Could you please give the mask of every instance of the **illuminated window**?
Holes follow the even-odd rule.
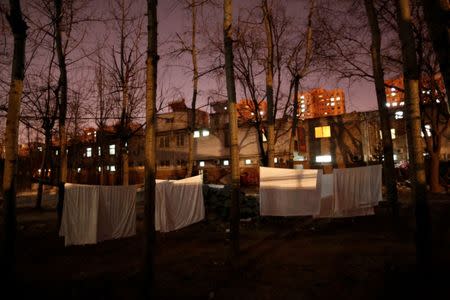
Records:
[[[56,150],[55,153],[57,155],[59,155],[59,150]]]
[[[98,156],[101,156],[101,148],[99,145],[98,150]]]
[[[404,106],[404,101],[402,101],[401,103],[400,101],[400,106]]]
[[[113,172],[117,171],[116,170],[116,166],[115,165],[111,165],[110,167],[110,171]]]
[[[319,127],[315,127],[315,138],[326,138],[331,136],[330,126],[323,126]]]
[[[203,130],[202,131],[202,136],[205,137],[209,136],[210,133],[209,130],[205,129]]]
[[[204,161],[200,161],[199,164],[200,167],[205,167],[205,162]]]
[[[98,168],[98,172],[101,172],[102,169],[100,165]]]
[[[397,102],[393,102],[392,105],[394,107],[396,107],[397,106]]]
[[[276,156],[274,159],[274,163],[278,163],[278,158]]]
[[[81,168],[79,168],[81,167],[77,168],[77,172],[80,173],[81,172]]]
[[[324,163],[331,162],[332,160],[332,159],[331,155],[319,155],[321,156],[316,156],[316,159],[315,159],[317,163]]]
[[[402,119],[403,117],[403,111],[399,111],[395,112],[395,119]]]
[[[392,105],[390,103],[386,103],[386,107],[390,107]]]
[[[394,128],[391,128],[391,138],[394,139],[396,138],[396,132]]]
[[[246,165],[250,165],[252,163],[251,159],[246,159],[245,162]]]
[[[112,145],[109,145],[109,154],[111,155],[115,155],[116,153],[116,146],[114,144],[110,144]]]
[[[223,163],[224,166],[228,166],[229,164],[229,160],[224,160]]]
[[[396,161],[398,160],[398,158],[397,154],[393,154],[393,160]]]
[[[92,157],[92,149],[93,148],[90,147],[86,148],[86,157]]]
[[[200,136],[200,131],[196,130],[195,132],[194,130],[194,138],[199,138]]]

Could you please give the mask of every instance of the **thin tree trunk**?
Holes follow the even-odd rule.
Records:
[[[264,16],[264,24],[266,36],[267,50],[266,73],[266,85],[267,111],[267,167],[274,167],[275,132],[274,131],[275,115],[273,96],[273,84],[274,62],[273,52],[274,48],[273,41],[273,33],[272,31],[273,27],[272,14],[268,6],[267,0],[262,0],[262,4]]]
[[[427,25],[429,34],[432,40],[433,48],[439,62],[440,70],[443,77],[446,89],[447,95],[450,95],[450,24],[449,20],[450,16],[450,4],[448,0],[421,0]],[[449,111],[449,104],[447,101],[447,111]]]
[[[229,261],[235,269],[239,263],[239,229],[240,213],[239,202],[240,180],[239,160],[238,129],[236,103],[236,94],[234,74],[233,61],[232,21],[232,0],[224,0],[224,22],[223,26],[224,34],[225,62],[226,85],[227,87],[229,123],[230,133],[231,175],[232,186],[231,197],[230,235],[231,244],[230,246]]]
[[[43,152],[43,156],[40,168],[41,172],[38,183],[38,190],[35,207],[37,209],[41,209],[42,207],[42,201],[43,191],[44,181],[45,175],[46,177],[45,171],[51,158],[49,157],[51,146],[51,133],[49,130],[45,130],[45,142]]]
[[[1,282],[4,283],[6,288],[11,288],[10,283],[15,282],[15,251],[16,229],[17,224],[16,217],[16,186],[18,151],[18,136],[21,98],[23,90],[26,38],[27,25],[23,19],[20,2],[21,1],[9,0],[10,12],[7,16],[8,22],[14,35],[14,49],[11,80],[9,93],[7,119],[5,131],[5,157],[3,179],[3,212],[4,216],[1,260],[0,271],[2,275]],[[8,294],[5,290],[5,295]]]
[[[289,154],[291,155],[292,167],[294,166],[294,147],[293,147],[297,136],[298,118],[298,101],[299,83],[300,77],[297,73],[293,79],[294,83],[293,102],[292,124],[291,135],[289,149]]]
[[[60,71],[58,85],[60,91],[59,100],[59,127],[60,149],[59,159],[60,157],[59,171],[58,196],[57,211],[58,220],[57,222],[59,227],[61,223],[64,195],[64,185],[67,180],[67,134],[66,130],[67,100],[67,95],[68,85],[67,76],[66,59],[63,47],[62,34],[62,26],[61,26],[63,14],[62,13],[62,0],[54,0],[55,12],[55,42],[58,59],[59,71]]]
[[[192,35],[191,56],[193,68],[193,80],[192,78],[193,86],[193,92],[191,106],[191,112],[189,128],[189,137],[188,144],[189,142],[188,155],[188,162],[187,177],[191,176],[193,175],[194,153],[194,140],[193,133],[196,128],[196,104],[198,92],[198,64],[197,59],[196,36],[196,0],[191,0],[192,26]]]
[[[370,26],[372,39],[371,50],[372,67],[375,84],[382,135],[384,159],[384,168],[383,168],[386,187],[387,189],[387,199],[391,206],[393,216],[396,221],[398,218],[398,197],[395,173],[395,169],[393,155],[393,146],[391,134],[391,122],[386,104],[386,98],[384,82],[384,74],[381,57],[381,36],[377,17],[377,13],[372,0],[364,0],[368,21]]]
[[[153,298],[155,285],[154,278],[154,262],[156,238],[155,227],[155,189],[156,167],[156,105],[157,83],[157,65],[159,57],[157,53],[157,0],[147,0],[148,36],[146,67],[146,109],[145,152],[145,172],[144,225],[144,242],[143,265],[143,290],[146,297]]]
[[[410,11],[409,0],[397,0],[397,20],[399,27],[399,37],[401,42],[402,50],[405,96],[405,101],[407,112],[406,120],[408,139],[408,147],[411,170],[410,174],[412,183],[412,200],[415,205],[416,223],[416,258],[419,269],[424,275],[430,266],[431,256],[431,223],[428,204],[426,194],[426,180],[421,133],[421,122],[419,90],[419,70],[417,62],[414,36],[412,28],[412,23]]]

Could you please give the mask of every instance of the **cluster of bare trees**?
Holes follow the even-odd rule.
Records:
[[[216,4],[208,1],[192,0],[187,2],[191,15],[191,42],[187,43],[180,37],[181,53],[189,52],[192,63],[192,95],[191,104],[188,177],[192,174],[193,154],[193,131],[195,127],[199,77],[210,72],[226,78],[230,136],[231,177],[230,264],[237,267],[239,252],[239,194],[240,186],[236,82],[240,85],[244,97],[252,103],[254,117],[251,121],[259,135],[259,149],[263,165],[273,166],[276,137],[275,119],[280,111],[284,118],[292,112],[294,138],[298,120],[297,96],[301,82],[311,71],[321,69],[345,78],[359,77],[374,81],[383,136],[384,167],[389,200],[392,205],[394,218],[398,215],[398,209],[389,114],[386,108],[385,74],[403,73],[413,200],[416,206],[418,263],[425,271],[430,259],[430,224],[426,194],[426,183],[421,131],[430,123],[432,135],[426,138],[426,146],[433,162],[438,161],[442,135],[449,122],[448,102],[445,98],[449,88],[448,52],[449,30],[446,20],[449,10],[448,1],[422,1],[422,5],[405,0],[370,0],[345,2],[358,12],[353,15],[325,1],[320,1],[320,15],[316,0],[309,0],[305,28],[295,24],[295,18],[286,17],[285,10],[279,1],[261,0],[255,8],[244,12],[233,25],[232,0],[223,0],[223,38],[210,43],[220,58],[205,72],[199,72],[197,46],[197,8]],[[9,48],[3,45],[1,51],[12,51],[11,76],[9,82],[5,139],[5,164],[3,178],[4,241],[2,245],[2,274],[13,279],[16,224],[16,177],[20,113],[36,114],[30,118],[22,118],[23,122],[40,130],[45,138],[44,158],[41,170],[51,163],[48,154],[57,125],[59,168],[56,175],[59,188],[58,212],[61,217],[67,170],[68,113],[76,133],[83,113],[82,95],[71,89],[70,65],[82,58],[77,53],[82,52],[96,67],[90,90],[94,96],[92,116],[101,132],[111,123],[116,126],[120,142],[122,184],[128,184],[128,158],[127,143],[133,134],[132,122],[145,102],[145,220],[143,268],[147,296],[153,292],[155,239],[156,118],[157,105],[158,51],[157,0],[147,0],[147,43],[144,52],[145,22],[144,14],[133,14],[132,1],[114,0],[110,16],[98,18],[103,22],[112,22],[113,36],[94,51],[78,51],[87,29],[79,24],[95,20],[82,14],[84,1],[42,0],[24,14],[18,1],[10,0],[9,5],[1,7],[4,17],[0,29],[6,32],[6,23],[15,43]],[[425,99],[420,90],[425,86],[424,78],[433,78],[438,71],[444,77],[445,91],[433,80],[425,84],[427,88],[436,90],[440,98]],[[346,21],[357,15],[366,17],[368,24],[362,27],[358,20]],[[30,61],[25,60],[26,42],[31,39]],[[43,55],[38,67],[32,67],[31,59]],[[261,101],[267,101],[267,117],[260,110]],[[41,206],[43,176],[36,206]],[[263,132],[267,133],[267,147],[263,141]],[[436,182],[431,181],[432,190],[439,188]],[[341,14],[343,23],[335,18],[335,14]],[[107,43],[109,52],[100,50]]]

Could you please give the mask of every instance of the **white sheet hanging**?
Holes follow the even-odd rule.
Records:
[[[136,199],[136,189],[132,186],[102,186],[88,185],[66,184],[64,204],[60,235],[65,237],[65,246],[72,245],[94,244],[100,241],[108,239],[115,239],[134,235],[136,231],[136,211],[135,207]]]
[[[315,215],[319,213],[321,192],[321,184],[320,180],[322,176],[322,170],[304,169],[287,169],[260,167],[260,214],[274,216],[302,216]]]
[[[162,232],[168,232],[180,229],[204,219],[205,213],[203,195],[203,182],[202,175],[192,177],[175,181],[168,181],[157,184],[157,200],[155,214],[156,212],[156,228]]]
[[[98,186],[81,185],[71,184],[65,184],[65,190],[63,211],[59,235],[65,237],[65,246],[72,245],[93,244],[97,243],[98,214],[99,204],[99,190]]]
[[[336,169],[333,171],[334,183],[334,203],[333,212],[338,214],[353,211],[357,209],[368,208],[375,206],[382,200],[381,184],[382,176],[382,170],[381,165],[374,165],[362,167],[341,169]]]

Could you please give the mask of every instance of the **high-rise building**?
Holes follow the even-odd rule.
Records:
[[[299,93],[298,104],[298,116],[303,119],[315,118],[325,116],[333,116],[343,114],[345,113],[345,98],[344,93],[342,89],[324,90],[326,89],[316,88],[303,93]]]

